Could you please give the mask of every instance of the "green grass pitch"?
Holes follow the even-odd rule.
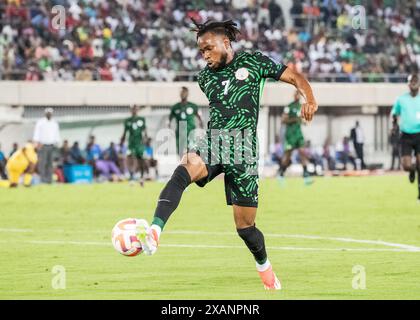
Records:
[[[162,245],[155,256],[124,257],[114,250],[110,241],[111,229],[118,220],[130,217],[145,218],[150,222],[163,183],[148,183],[144,189],[123,184],[67,185],[38,186],[30,189],[0,190],[0,299],[340,299],[420,299],[420,204],[416,202],[416,191],[405,176],[361,178],[318,178],[313,186],[304,187],[302,179],[288,179],[285,187],[280,187],[277,180],[261,180],[260,185],[260,206],[257,216],[257,225],[265,234],[269,257],[283,285],[283,290],[276,292],[266,292],[261,284],[251,255],[235,232],[231,208],[225,205],[223,184],[222,180],[216,180],[203,189],[191,185],[185,193],[180,205],[169,221],[161,238]],[[57,276],[64,276],[63,272],[56,275],[54,266],[62,266],[65,271],[65,289],[53,289]],[[366,286],[363,290],[363,273]]]

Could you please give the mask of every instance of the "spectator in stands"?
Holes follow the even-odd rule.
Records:
[[[269,25],[278,26],[279,28],[283,28],[284,26],[284,20],[283,13],[282,9],[276,0],[271,0],[268,5],[268,8],[270,17],[270,21]]]
[[[103,62],[99,70],[99,76],[101,81],[112,81],[113,79],[113,75],[112,73],[110,64],[106,62]]]
[[[355,149],[357,158],[361,161],[361,167],[362,169],[366,169],[366,165],[364,161],[364,134],[359,122],[360,121],[356,121],[355,126],[355,127],[351,129],[350,137],[353,143],[354,149]]]
[[[86,160],[79,146],[79,142],[75,141],[72,146],[70,150],[70,158],[71,164],[83,164],[87,161]]]
[[[78,81],[92,81],[93,79],[93,74],[91,70],[92,67],[87,63],[86,63],[84,64],[83,64],[81,69],[79,69],[76,73],[75,80]]]
[[[400,143],[400,130],[399,125],[397,119],[393,119],[392,127],[389,136],[389,142],[391,146],[392,150],[391,152],[392,158],[390,170],[393,171],[394,169],[395,163],[397,159],[398,164],[395,170],[399,170],[401,168],[401,164]]]
[[[293,20],[294,18],[294,26],[297,28],[302,28],[304,23],[302,18],[303,12],[303,8],[302,1],[297,0],[293,0],[293,4],[290,10],[290,15],[291,13]]]
[[[96,176],[99,174],[96,170],[96,164],[97,160],[99,160],[102,153],[100,146],[95,142],[95,136],[91,135],[89,138],[89,140],[85,150],[86,156],[86,160],[89,165],[91,165],[94,170],[94,175]]]
[[[59,182],[64,182],[64,166],[68,166],[81,164],[85,164],[85,159],[83,156],[82,152],[79,147],[79,145],[77,141],[73,143],[72,147],[69,146],[68,140],[64,140],[63,144],[59,151],[60,156],[57,162],[57,170],[54,172],[57,174]]]
[[[323,146],[323,154],[322,156],[325,161],[326,161],[328,170],[333,171],[336,169],[335,166],[335,158],[334,147],[331,143],[331,139],[329,138],[327,138]]]
[[[7,160],[4,154],[1,150],[1,144],[0,146],[0,178],[5,180],[7,179],[6,170],[6,166]]]
[[[338,143],[336,149],[336,161],[342,163],[343,167],[343,170],[347,170],[347,166],[348,162],[351,162],[355,171],[357,169],[355,158],[352,152],[350,144],[350,140],[349,137],[344,137],[341,143]]]
[[[105,149],[101,155],[100,159],[96,160],[96,169],[100,177],[102,177],[109,181],[120,181],[122,178],[121,172],[117,166],[118,158],[117,152],[115,146],[115,145],[112,141],[109,148]]]
[[[61,167],[68,164],[71,164],[70,150],[70,146],[69,145],[68,140],[64,140],[63,143],[64,144],[60,147],[59,152],[60,158],[58,162]]]
[[[67,11],[65,30],[56,30],[51,27],[50,2],[42,1],[11,2],[0,16],[3,28],[0,32],[0,71],[4,79],[33,81],[55,79],[75,79],[78,72],[78,79],[109,80],[118,81],[137,81],[154,80],[169,81],[188,78],[176,72],[194,72],[206,65],[195,47],[195,39],[188,31],[190,27],[188,16],[200,21],[209,19],[220,20],[231,18],[241,26],[242,38],[237,49],[253,50],[258,49],[278,60],[294,64],[313,77],[318,77],[319,63],[333,75],[343,73],[338,67],[344,58],[348,58],[354,72],[345,78],[356,80],[364,79],[359,73],[372,73],[366,80],[377,81],[381,79],[377,72],[391,73],[390,80],[403,82],[412,68],[418,68],[420,63],[419,31],[420,21],[420,8],[415,1],[406,2],[386,1],[363,1],[368,17],[369,31],[352,29],[353,6],[361,1],[326,0],[320,1],[310,0],[304,1],[294,0],[290,12],[281,13],[280,0],[241,1],[159,1],[151,2],[137,0],[79,1],[61,0],[52,2],[64,5]],[[380,66],[370,71],[368,63],[358,63],[357,50],[376,61],[381,61]],[[290,14],[294,25],[290,30],[283,29],[283,22]],[[95,75],[101,66],[102,75]],[[103,60],[110,64],[105,67]],[[340,55],[335,54],[340,48]]]
[[[42,183],[52,184],[53,164],[53,155],[54,149],[60,141],[60,137],[59,126],[57,122],[52,118],[53,112],[53,108],[46,108],[44,111],[45,117],[37,121],[34,132],[33,140],[37,145],[39,161],[38,162],[38,169]]]
[[[118,153],[117,149],[114,142],[111,142],[109,147],[105,150],[103,154],[105,154],[108,160],[114,162],[116,166],[117,165],[119,160]]]
[[[25,81],[38,81],[42,79],[42,77],[37,65],[33,63],[29,66],[27,73],[26,71]]]

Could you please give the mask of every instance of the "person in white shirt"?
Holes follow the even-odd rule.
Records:
[[[45,112],[45,117],[37,121],[34,132],[33,140],[37,144],[39,160],[38,163],[38,167],[42,182],[50,184],[52,182],[53,166],[53,154],[55,146],[59,144],[60,140],[59,126],[57,122],[52,119],[53,109],[51,108],[47,108],[43,111]]]

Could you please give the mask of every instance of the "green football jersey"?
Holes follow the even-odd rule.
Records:
[[[128,140],[128,144],[129,148],[134,147],[139,145],[143,145],[143,133],[146,129],[146,122],[144,117],[136,116],[137,117],[133,117],[127,118],[124,122],[124,129],[126,133],[127,131],[129,135]]]
[[[286,67],[280,63],[276,63],[268,57],[259,52],[252,53],[242,52],[236,53],[232,61],[222,68],[218,70],[213,70],[207,67],[198,74],[198,84],[209,100],[210,110],[210,117],[208,129],[240,129],[238,130],[249,129],[255,131],[257,127],[260,101],[266,79],[271,78],[275,80],[279,80]]]
[[[181,121],[185,121],[187,126],[187,131],[188,133],[196,128],[195,117],[197,116],[198,112],[198,106],[192,103],[188,102],[184,103],[181,102],[176,104],[171,108],[170,116],[170,120],[171,122],[174,118],[176,120],[177,130],[178,132],[179,128],[179,124]]]
[[[290,103],[285,109],[283,113],[287,114],[290,120],[300,120],[297,122],[291,123],[286,125],[286,134],[289,135],[300,135],[302,134],[301,125],[301,105],[299,101],[298,101]]]

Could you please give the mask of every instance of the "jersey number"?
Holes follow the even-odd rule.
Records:
[[[222,84],[225,88],[224,91],[224,95],[228,95],[229,86],[230,84],[230,80],[225,80],[227,81],[223,81]]]

